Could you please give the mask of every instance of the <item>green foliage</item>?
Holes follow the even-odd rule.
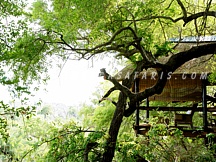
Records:
[[[207,35],[215,32],[215,20],[212,18],[205,19],[204,17],[197,18],[196,22],[190,23],[183,27],[183,22],[181,21],[175,23],[170,20],[177,18],[183,13],[177,1],[170,0],[158,2],[158,0],[135,1],[121,0],[117,1],[113,0],[97,0],[93,1],[85,0],[49,0],[51,1],[39,0],[34,2],[29,13],[24,12],[25,3],[21,1],[16,0],[14,1],[2,1],[0,7],[0,27],[1,31],[0,36],[0,59],[1,63],[0,70],[0,83],[4,85],[9,85],[11,93],[15,96],[31,93],[31,86],[34,81],[45,82],[49,79],[48,70],[51,67],[52,59],[55,58],[65,61],[70,58],[90,58],[92,54],[96,54],[109,51],[110,46],[115,47],[119,50],[112,49],[111,52],[120,52],[120,55],[131,50],[136,46],[135,37],[131,30],[123,30],[114,37],[112,37],[116,32],[125,27],[131,27],[136,33],[143,47],[148,51],[154,53],[156,57],[163,56],[172,51],[171,44],[167,43],[168,38],[192,35]],[[5,160],[48,161],[99,161],[106,145],[106,141],[109,137],[108,128],[115,110],[115,106],[108,100],[104,101],[98,105],[98,102],[107,90],[110,85],[104,85],[102,92],[96,94],[92,106],[84,105],[80,113],[80,119],[79,124],[71,119],[69,122],[55,120],[51,122],[45,120],[48,113],[53,113],[49,107],[44,107],[37,117],[31,117],[36,108],[28,105],[17,108],[12,107],[0,101],[0,135],[1,144],[0,151],[1,157]],[[148,137],[135,137],[132,126],[134,123],[134,116],[127,118],[123,118],[122,125],[119,132],[116,150],[115,161],[136,161],[146,159],[150,161],[215,161],[212,151],[208,148],[204,147],[200,139],[191,140],[182,136],[182,132],[178,129],[172,130],[164,124],[158,123],[161,117],[173,117],[172,114],[158,113],[156,110],[153,115],[157,116],[151,120],[152,128],[148,133]],[[205,1],[195,1],[182,1],[189,13],[193,13],[203,11]],[[132,56],[128,55],[129,60],[133,62],[141,61],[144,58],[138,52]],[[93,49],[91,52],[89,49],[106,42],[113,38],[111,43],[103,46],[97,50]],[[109,96],[113,101],[117,101],[118,95],[118,91]],[[169,105],[176,106],[178,105],[167,103],[151,103],[151,105]],[[214,72],[209,79],[212,82],[216,81]],[[215,5],[211,5],[209,9],[215,11]],[[211,141],[212,134],[206,135]],[[197,114],[195,122],[200,122]],[[30,23],[36,26],[29,28]],[[27,99],[23,99],[22,103],[26,103]],[[73,115],[74,111],[72,108],[70,114]],[[44,118],[40,116],[44,114]],[[173,136],[166,136],[169,134]]]
[[[149,132],[149,138],[148,149],[147,149],[149,153],[146,156],[149,160],[156,161],[160,160],[165,161],[195,161],[215,161],[213,154],[214,153],[203,145],[203,141],[200,139],[196,139],[184,138],[181,131],[177,129],[178,130],[167,130],[163,129],[164,131],[168,131],[174,135],[170,136],[160,136],[161,132],[159,131],[158,127],[153,127]]]
[[[71,123],[69,125],[63,126],[63,129],[57,130],[54,132],[53,133],[54,136],[50,138],[49,137],[48,143],[49,141],[48,145],[50,146],[50,149],[46,156],[44,160],[51,161],[60,161],[63,159],[65,159],[67,161],[80,161],[79,158],[82,154],[83,149],[84,133],[80,132],[78,127],[72,125],[75,125]]]
[[[42,82],[44,78],[44,82],[48,78],[47,74],[41,74],[42,73],[46,73],[49,63],[45,58],[47,59],[48,57],[38,53],[46,51],[46,49],[42,42],[38,40],[38,41],[35,40],[37,36],[30,30],[29,26],[29,21],[24,17],[26,14],[25,9],[26,5],[24,1],[17,0],[11,1],[2,1],[0,7],[0,31],[1,29],[0,38],[0,59],[1,63],[0,70],[0,83],[4,85],[9,87],[9,89],[13,95],[17,96],[25,93],[30,95],[30,89],[29,85],[35,80]],[[41,38],[43,34],[39,34]],[[41,76],[46,75],[43,77]]]
[[[130,60],[133,64],[134,63],[138,61],[141,61],[143,59],[141,55],[142,54],[136,54],[132,56],[130,56]]]
[[[41,22],[40,23],[44,28],[50,30],[48,31],[53,31],[60,32],[65,36],[65,40],[69,42],[74,42],[79,43],[73,38],[76,38],[77,34],[81,33],[81,34],[86,32],[86,30],[89,30],[93,25],[96,27],[100,27],[99,23],[98,23],[101,18],[104,18],[104,13],[106,9],[106,6],[108,2],[99,0],[92,3],[88,1],[82,1],[82,2],[74,0],[75,1],[64,1],[56,0],[52,1],[51,7],[47,2],[41,0],[34,3],[33,6],[32,18],[33,20],[37,19]],[[95,34],[97,34],[93,31],[90,31]]]
[[[32,115],[35,111],[35,107],[33,106],[21,107],[15,108],[10,106],[6,104],[2,101],[0,103],[0,116],[1,114],[0,123],[0,127],[1,141],[3,141],[7,142],[8,140],[9,135],[8,130],[9,122],[8,124],[8,119],[10,119],[14,120],[15,118],[21,116],[19,115],[26,116],[28,119],[30,115]]]
[[[208,80],[212,83],[216,83],[216,62],[211,62],[212,66],[211,67],[212,72],[208,78]],[[215,54],[213,57],[216,58]]]
[[[0,9],[1,15],[2,17],[10,15],[19,16],[23,14],[23,8],[25,7],[25,3],[22,1],[16,0],[12,0],[14,1],[2,1],[1,4]]]
[[[98,161],[103,153],[106,140],[109,136],[107,132],[108,128],[114,109],[109,101],[103,101],[98,107],[94,107],[86,105],[81,109],[80,114],[83,117],[79,124],[75,122],[71,119],[68,121],[56,119],[52,121],[48,121],[40,115],[30,118],[21,124],[17,117],[15,121],[10,119],[9,123],[13,122],[13,127],[9,129],[10,136],[7,143],[1,144],[5,149],[7,144],[11,153],[7,155],[8,158],[13,156],[13,159],[28,161],[34,160],[39,162],[46,161],[85,161],[86,157],[90,161]],[[159,113],[158,117],[152,118],[151,122],[152,126],[147,136],[140,136],[136,137],[132,126],[134,122],[134,117],[133,115],[128,118],[123,118],[122,126],[119,133],[114,160],[117,161],[132,161],[145,159],[154,162],[161,160],[166,162],[171,161],[195,161],[199,162],[206,161],[214,161],[213,153],[215,145],[204,147],[202,139],[196,138],[192,139],[183,137],[182,131],[176,129],[172,129],[163,124],[158,124],[159,117],[165,116],[165,115]],[[212,142],[212,134],[208,134],[209,141]],[[111,99],[115,100],[117,96],[113,95]],[[151,104],[159,105],[162,103],[152,103]],[[170,134],[173,136],[166,136]]]
[[[156,44],[155,47],[157,51],[156,51],[154,56],[156,57],[163,56],[167,56],[169,52],[170,53],[172,51],[172,47],[171,49],[170,44],[172,43],[166,42],[165,43],[161,45],[161,46]]]
[[[40,162],[45,161],[82,161],[87,147],[91,146],[91,145],[95,144],[92,148],[96,152],[90,153],[88,158],[92,160],[97,159],[101,149],[96,147],[100,145],[101,139],[105,133],[101,131],[92,132],[88,132],[88,130],[84,130],[79,127],[76,123],[72,121],[68,122],[64,122],[56,120],[50,123],[46,121],[38,116],[38,117],[31,118],[24,122],[20,128],[14,127],[9,131],[14,134],[10,139],[8,143],[11,147],[13,151],[14,156],[20,161],[24,160],[25,161],[30,161],[32,160]]]

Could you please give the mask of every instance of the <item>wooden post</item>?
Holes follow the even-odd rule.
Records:
[[[139,103],[137,100],[136,107],[136,126],[139,126]],[[139,78],[136,78],[135,81],[135,93],[138,93],[139,91]],[[139,128],[137,128],[137,133],[140,133],[138,132]]]
[[[146,110],[146,119],[149,119],[149,110]],[[149,100],[150,99],[146,98],[146,107],[149,107]]]
[[[206,130],[208,125],[207,116],[207,107],[206,92],[206,80],[202,80],[202,100],[203,114],[203,122],[204,130]]]

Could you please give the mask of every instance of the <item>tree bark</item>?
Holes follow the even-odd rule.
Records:
[[[121,92],[120,91],[119,97],[116,108],[111,124],[109,130],[109,136],[106,144],[104,154],[103,152],[102,162],[112,162],[112,160],[114,156],[116,144],[118,134],[122,121],[124,115],[124,111],[127,97],[126,96],[126,95]]]

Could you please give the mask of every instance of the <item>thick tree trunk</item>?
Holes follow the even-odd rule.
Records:
[[[106,144],[104,153],[102,158],[102,162],[112,162],[112,160],[114,156],[116,144],[118,134],[122,121],[124,115],[124,111],[126,100],[127,97],[122,93],[120,92],[118,101],[117,103],[115,112],[109,129],[109,137]]]

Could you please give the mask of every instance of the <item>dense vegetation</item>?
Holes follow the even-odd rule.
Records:
[[[12,95],[21,99],[22,105],[16,108],[2,101],[1,106],[0,130],[1,136],[1,157],[6,161],[105,161],[116,161],[215,161],[213,154],[215,145],[204,147],[202,139],[195,139],[183,138],[181,131],[175,130],[172,137],[159,136],[158,132],[166,134],[167,128],[151,119],[155,126],[149,131],[149,137],[135,137],[132,127],[134,120],[133,112],[136,108],[136,103],[150,96],[161,93],[166,83],[168,72],[173,72],[184,63],[195,58],[209,54],[215,57],[216,43],[199,45],[187,51],[181,52],[174,49],[175,45],[167,42],[170,38],[182,38],[186,36],[196,36],[215,35],[216,2],[209,0],[165,0],[136,0],[132,1],[126,0],[97,0],[93,1],[81,0],[41,0],[35,1],[29,9],[24,1],[16,0],[12,1],[8,0],[0,3],[0,42],[1,60],[0,72],[1,76],[0,83],[8,88]],[[110,86],[106,81],[106,87],[99,87],[105,91],[102,100],[97,93],[92,105],[84,105],[79,114],[73,108],[70,112],[69,119],[62,118],[48,120],[50,111],[47,107],[36,114],[37,105],[28,105],[28,96],[40,87],[39,85],[49,80],[48,68],[53,64],[52,60],[57,60],[62,67],[69,59],[77,60],[101,57],[113,57],[126,65],[129,62],[134,64],[135,69],[129,78],[124,79],[121,84],[107,72],[103,70],[104,78],[114,85]],[[164,72],[163,77],[151,88],[139,93],[135,94],[129,90],[132,86],[135,73],[151,67],[156,68],[159,74]],[[166,64],[158,62],[158,57],[172,55]],[[111,94],[115,104],[103,100]],[[210,78],[213,83],[216,75],[214,72]],[[32,87],[33,83],[37,83],[37,87]],[[126,107],[128,101],[130,105]],[[99,99],[102,103],[98,104]]]

